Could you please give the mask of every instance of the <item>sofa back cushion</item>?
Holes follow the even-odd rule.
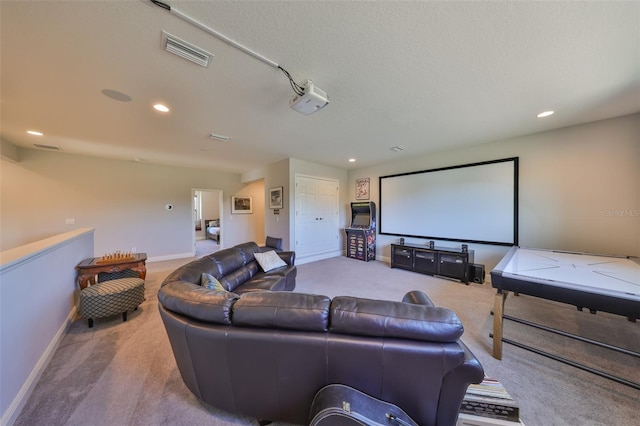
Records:
[[[241,266],[240,268],[233,271],[219,278],[219,282],[229,291],[234,291],[238,287],[250,279],[257,273],[258,269],[256,262],[252,262],[252,263],[246,266]]]
[[[178,268],[168,275],[163,281],[162,286],[175,281],[182,281],[197,284],[201,284],[201,276],[203,272],[211,274],[217,277],[218,273],[218,269],[212,259],[208,257],[202,257]]]
[[[463,325],[454,312],[450,309],[399,302],[367,299],[344,296],[333,298],[331,305],[330,320],[332,332],[365,336],[391,337],[439,342],[455,342],[463,333]]]
[[[158,301],[168,310],[180,314],[193,319],[209,323],[231,325],[231,314],[233,305],[239,297],[237,294],[224,291],[211,290],[196,284],[180,281],[174,281],[162,287],[158,293]]]
[[[254,253],[259,252],[261,248],[254,242],[247,242],[238,245],[234,247],[240,252],[244,260],[244,264],[248,264],[254,260]]]
[[[237,247],[232,247],[214,253],[206,257],[210,259],[215,264],[215,272],[212,274],[218,279],[239,269],[245,264],[244,259],[240,251],[235,248]]]
[[[233,291],[240,284],[253,276],[247,271],[241,271],[244,267],[244,259],[240,251],[233,247],[228,249],[222,250],[211,255],[207,256],[214,264],[214,271],[212,275],[217,278],[222,285],[229,291]]]
[[[232,319],[234,326],[240,326],[310,331],[328,331],[329,312],[331,300],[326,296],[288,292],[280,292],[260,291],[243,294],[234,305]]]

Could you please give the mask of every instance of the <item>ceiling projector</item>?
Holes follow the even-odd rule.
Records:
[[[302,95],[296,94],[290,101],[290,108],[291,108],[305,115],[309,115],[325,107],[329,102],[327,93],[316,87],[311,80],[307,80],[306,85],[303,87],[304,91]]]

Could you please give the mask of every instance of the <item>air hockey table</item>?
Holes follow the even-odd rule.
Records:
[[[492,285],[497,291],[494,304],[493,335],[493,356],[497,359],[502,359],[502,341],[536,352],[540,352],[532,348],[517,344],[503,337],[503,320],[507,319],[585,341],[639,357],[638,353],[614,347],[504,315],[504,305],[510,291],[516,294],[523,294],[573,305],[580,310],[587,308],[592,313],[599,311],[625,316],[629,320],[635,322],[640,316],[640,259],[633,257],[615,257],[584,253],[522,248],[513,246],[490,273]],[[640,388],[637,383],[630,382],[633,387]],[[571,364],[563,359],[557,360]],[[573,365],[580,368],[585,366]],[[540,353],[546,356],[550,354]],[[599,374],[597,370],[592,372]]]

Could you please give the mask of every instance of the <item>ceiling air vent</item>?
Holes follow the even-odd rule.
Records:
[[[54,150],[61,150],[61,148],[57,146],[46,145],[42,144],[34,144],[34,146],[41,149]]]
[[[162,33],[162,46],[167,51],[182,57],[188,60],[204,67],[208,67],[214,55],[189,43],[182,40],[164,31]]]
[[[232,139],[228,136],[212,133],[208,136],[212,139],[213,139],[226,142],[231,140]]]

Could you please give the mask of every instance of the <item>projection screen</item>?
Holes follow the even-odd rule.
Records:
[[[511,246],[518,244],[518,157],[483,162],[379,177],[380,234],[431,239]]]

